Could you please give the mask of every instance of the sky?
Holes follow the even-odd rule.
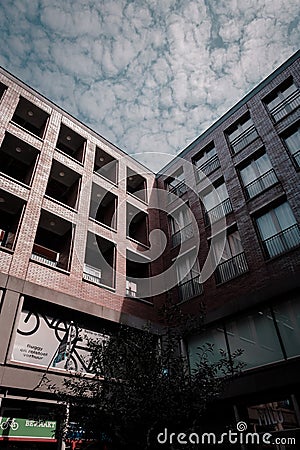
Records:
[[[107,0],[2,0],[0,19],[0,65],[126,152],[156,171],[182,150],[255,86],[299,49],[299,0]]]

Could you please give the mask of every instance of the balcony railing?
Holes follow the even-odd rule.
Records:
[[[229,198],[227,198],[221,203],[205,213],[205,222],[206,226],[208,225],[216,222],[227,215],[233,210],[231,202]]]
[[[248,271],[248,267],[244,252],[243,252],[223,262],[218,265],[215,271],[216,283],[219,284],[230,280]]]
[[[126,281],[126,295],[130,297],[138,297],[138,293],[137,284],[132,282],[133,281],[127,280]]]
[[[31,259],[48,265],[48,266],[57,267],[59,260],[60,254],[57,252],[46,247],[36,244],[34,244],[32,253],[31,258]]]
[[[299,168],[300,166],[300,150],[299,150],[291,155],[293,156],[293,157],[295,161]]]
[[[250,127],[241,133],[241,134],[231,141],[231,146],[234,153],[238,152],[244,148],[252,142],[259,136],[253,124]]]
[[[172,246],[173,248],[180,244],[180,243],[184,242],[192,237],[193,237],[193,228],[191,223],[179,230],[175,233],[172,236]]]
[[[178,290],[179,302],[184,301],[195,296],[200,295],[203,293],[203,286],[200,281],[200,275],[197,275],[197,276],[184,282],[179,283],[178,286]]]
[[[245,184],[246,194],[247,198],[249,199],[254,197],[265,190],[269,187],[277,183],[278,179],[274,170],[275,169],[270,169],[270,170],[250,183],[246,185]]]
[[[186,193],[187,189],[187,187],[184,180],[174,185],[170,185],[169,188],[169,194],[172,194],[173,194],[172,196],[170,195],[169,198],[169,203],[171,203],[174,199],[174,198],[173,195],[177,196],[179,197]]]
[[[102,272],[101,274],[101,269],[90,266],[86,264],[84,264],[84,268],[83,277],[84,280],[89,281],[96,284],[101,284],[101,278]]]
[[[218,156],[219,155],[215,155],[201,165],[197,166],[198,176],[199,181],[203,179],[203,174],[206,175],[210,174],[212,172],[220,167],[220,162]]]
[[[300,106],[300,92],[297,90],[290,95],[284,100],[280,103],[271,109],[270,108],[270,112],[275,122],[279,121],[287,115],[298,107]]]
[[[264,239],[263,244],[267,258],[272,258],[276,256],[286,252],[300,245],[300,230],[298,224],[294,224],[294,225],[265,240]]]

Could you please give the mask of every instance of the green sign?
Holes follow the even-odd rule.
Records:
[[[10,438],[39,439],[43,439],[48,440],[55,439],[56,425],[56,421],[40,420],[35,420],[20,418],[4,417],[0,417],[0,438],[6,437]]]

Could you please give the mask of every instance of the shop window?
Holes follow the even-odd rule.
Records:
[[[23,211],[25,207],[25,201],[13,195],[6,192],[7,191],[0,190],[0,247],[9,249],[13,249],[15,244],[16,239],[18,230],[20,226]]]
[[[144,201],[148,200],[147,199],[147,188],[146,179],[140,175],[129,168],[127,168],[127,192],[135,196],[141,200]]]
[[[61,124],[60,130],[57,142],[56,144],[56,148],[80,162],[83,162],[85,149],[86,145],[86,140],[81,136],[77,133],[63,124]]]
[[[27,185],[30,185],[37,160],[39,152],[38,150],[23,141],[8,133],[6,133],[0,149],[0,170],[7,175]]]
[[[112,183],[117,184],[118,180],[118,161],[113,157],[102,149],[98,147],[96,147],[95,157],[94,162],[94,172],[95,172],[112,182]]]
[[[33,134],[41,138],[43,138],[49,117],[47,113],[35,105],[28,100],[20,96],[20,99],[12,119],[12,121]]]
[[[271,115],[275,122],[279,121],[292,112],[300,106],[300,93],[298,89],[294,83],[292,78],[289,78],[276,89],[269,95],[268,95],[264,101]]]
[[[140,210],[127,202],[127,218],[126,222],[127,236],[128,237],[144,245],[148,246],[149,242],[148,237],[148,216],[145,212]]]
[[[53,161],[50,174],[46,190],[46,195],[72,208],[76,208],[79,194],[80,183],[81,179],[81,175],[55,160]]]
[[[95,220],[100,223],[105,225],[111,228],[116,229],[117,223],[117,196],[101,187],[98,185],[93,183],[92,188],[91,201],[90,206],[89,217]]]
[[[249,115],[246,115],[228,129],[226,133],[227,133],[228,139],[233,153],[237,153],[247,146],[259,137],[259,136],[251,118]]]
[[[219,284],[230,280],[248,271],[248,266],[242,245],[240,236],[238,231],[236,230],[226,235],[225,246],[222,238],[218,239],[215,237],[212,244],[213,248],[214,257],[217,265],[215,272],[216,283]]]
[[[226,186],[223,180],[220,180],[214,187],[213,189],[209,188],[209,189],[200,194],[202,200],[206,211],[205,214],[205,222],[206,226],[210,224],[214,223],[223,218],[232,212],[232,206],[227,190]]]
[[[230,350],[232,353],[238,349],[243,349],[243,353],[239,359],[246,364],[245,369],[259,366],[278,361],[283,360],[284,356],[282,352],[274,323],[273,318],[269,309],[259,311],[233,320],[226,325],[226,329]]]
[[[193,163],[197,170],[197,174],[199,182],[203,177],[204,175],[208,175],[220,167],[220,162],[213,142],[199,152],[193,159]]]
[[[71,246],[73,235],[73,224],[47,211],[42,210],[35,239],[31,259],[35,261],[40,262],[49,266],[60,268],[66,270],[70,270],[71,252]]]
[[[116,248],[115,244],[93,233],[88,232],[83,275],[83,279],[98,285],[101,285],[110,287],[114,287],[115,283],[115,268]]]
[[[278,179],[267,154],[263,152],[263,154],[255,156],[244,165],[240,168],[240,172],[243,183],[245,190],[246,197],[249,199],[259,195],[259,194],[275,184],[278,183]]]
[[[291,129],[283,138],[286,145],[292,157],[298,168],[300,168],[300,124],[298,123],[296,127]]]
[[[221,355],[220,351],[224,351],[228,354],[224,330],[222,327],[218,327],[202,333],[200,335],[196,335],[189,338],[187,342],[190,366],[192,370],[197,368],[197,363],[201,354],[202,349],[212,348],[210,349],[212,350],[205,353],[210,363],[217,363],[221,359]],[[206,345],[209,344],[209,346]]]
[[[274,307],[274,311],[278,328],[281,336],[287,357],[300,356],[300,348],[299,344],[300,340],[300,298],[295,298],[295,299],[288,301]]]
[[[259,232],[263,245],[264,250],[267,258],[272,258],[288,251],[300,245],[300,230],[290,206],[288,202],[286,202],[270,210],[256,219]]]

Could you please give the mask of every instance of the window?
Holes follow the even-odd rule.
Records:
[[[143,201],[147,200],[146,190],[147,190],[146,182],[145,178],[135,172],[131,169],[127,167],[127,192],[135,196]]]
[[[95,157],[94,162],[94,172],[95,172],[104,177],[113,183],[117,185],[118,178],[117,174],[118,170],[118,161],[102,149],[98,147],[96,147]]]
[[[7,175],[27,185],[30,185],[38,156],[39,152],[38,150],[21,140],[10,134],[6,133],[0,149],[0,170]]]
[[[170,222],[172,241],[172,246],[174,247],[185,241],[193,236],[193,229],[191,221],[191,214],[188,205],[184,205],[173,212],[170,216]]]
[[[149,242],[148,237],[148,216],[146,212],[140,210],[131,204],[127,203],[127,207],[126,232],[128,237],[148,247]]]
[[[93,182],[92,187],[92,191],[90,205],[89,217],[113,229],[116,229],[117,223],[117,196],[111,192],[106,190]]]
[[[299,298],[294,298],[294,299],[274,307],[274,311],[277,324],[283,343],[287,356],[287,357],[291,357],[299,355],[300,329],[300,303]]]
[[[115,262],[116,248],[115,244],[93,233],[88,232],[86,248],[85,259],[83,274],[83,279],[90,282],[98,285],[102,285],[110,287],[114,287],[115,281]]]
[[[20,96],[20,99],[12,119],[12,121],[36,136],[43,138],[47,123],[49,118],[49,114],[44,111],[33,104],[28,100]]]
[[[220,167],[220,162],[216,152],[215,145],[212,143],[206,147],[197,154],[193,159],[193,163],[196,167],[199,181],[203,178],[203,174],[207,175],[215,170]]]
[[[178,293],[179,301],[184,301],[197,295],[203,294],[203,287],[200,278],[200,274],[199,263],[197,258],[195,259],[194,251],[193,253],[192,251],[187,254],[181,256],[177,258],[176,265],[176,269],[178,285]]]
[[[211,344],[213,347],[213,352],[207,352],[208,361],[211,363],[216,363],[221,359],[221,355],[220,351],[224,351],[228,353],[225,337],[224,329],[221,327],[217,327],[219,328],[212,329],[199,335],[196,335],[189,338],[187,343],[188,347],[189,358],[190,366],[192,370],[197,368],[197,363],[199,360],[199,352],[201,355],[201,351],[200,347],[206,347],[207,343]],[[221,373],[218,374],[221,375]]]
[[[248,267],[242,245],[240,236],[238,231],[236,230],[227,235],[224,248],[223,239],[214,238],[213,244],[213,251],[216,263],[218,264],[216,268],[215,273],[216,283],[219,284],[230,280],[248,271]]]
[[[149,259],[144,258],[143,256],[137,253],[126,250],[126,296],[136,298],[147,299],[151,300],[151,290],[150,269],[150,264]]]
[[[240,348],[244,350],[243,354],[241,355],[240,360],[246,363],[246,369],[278,361],[285,359],[284,358],[274,324],[273,318],[269,309],[265,310],[261,310],[232,321],[226,325],[227,335],[231,353]]]
[[[3,83],[0,83],[0,101],[2,97],[7,88]]]
[[[251,143],[259,136],[254,126],[252,119],[247,115],[231,127],[229,129],[227,132],[228,138],[233,152],[236,153],[238,152]]]
[[[81,175],[64,165],[53,159],[51,170],[46,190],[46,195],[72,208],[76,208],[78,199],[80,185],[81,179]]]
[[[175,199],[174,195],[179,197],[186,193],[187,189],[186,187],[183,169],[182,168],[178,170],[177,170],[172,176],[168,178],[166,182],[166,186],[170,194],[169,199],[169,203],[170,203],[175,200]]]
[[[21,221],[22,214],[25,207],[25,202],[17,197],[8,193],[4,190],[0,190],[0,247],[5,248],[12,250],[15,244],[17,235]]]
[[[74,131],[63,124],[62,123],[60,130],[58,138],[56,145],[56,148],[60,150],[64,153],[70,156],[79,162],[83,162],[84,155],[86,144],[86,140],[81,136]]]
[[[295,128],[287,134],[284,138],[285,143],[289,151],[292,156],[298,167],[300,167],[300,124],[298,124],[297,128]]]
[[[240,169],[241,177],[245,188],[246,198],[252,198],[271,186],[278,182],[278,180],[270,161],[268,155],[265,153],[250,160],[247,165]]]
[[[265,253],[268,258],[272,258],[298,246],[300,243],[300,230],[289,204],[285,202],[257,218],[256,221],[260,236],[262,240]]]
[[[265,102],[270,113],[275,122],[279,121],[300,106],[300,93],[296,86],[291,78],[290,78],[265,99]]]
[[[224,181],[217,185],[216,185],[214,189],[199,195],[202,197],[204,206],[206,210],[205,217],[205,224],[208,225],[217,221],[229,214],[232,210],[232,206],[230,201],[225,183]]]

